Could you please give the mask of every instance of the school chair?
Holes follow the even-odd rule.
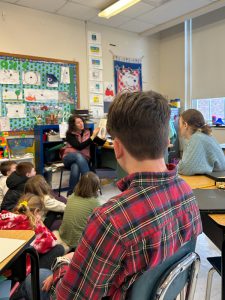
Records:
[[[198,274],[200,266],[200,258],[198,254],[194,252],[196,240],[192,240],[187,242],[183,247],[172,256],[167,259],[162,263],[154,268],[150,269],[146,271],[136,280],[131,288],[128,292],[126,300],[135,300],[139,299],[144,300],[152,300],[156,299],[161,300],[170,300],[175,299],[180,293],[180,300],[192,300],[194,296],[197,279]]]
[[[217,271],[220,276],[221,274],[221,256],[216,256],[218,257],[207,257],[207,259],[212,266],[208,273],[207,279],[206,290],[205,300],[210,300],[211,293],[211,289],[212,285],[213,274]]]

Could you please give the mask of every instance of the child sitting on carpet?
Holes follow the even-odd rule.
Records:
[[[1,163],[0,167],[0,171],[3,176],[0,179],[0,206],[2,202],[5,195],[8,190],[8,188],[6,184],[6,181],[9,175],[10,176],[16,169],[17,163],[14,161],[5,161]]]
[[[98,192],[100,188],[100,182],[99,178],[95,173],[91,172],[87,172],[86,174],[82,175],[79,181],[74,190],[73,194],[68,197],[67,204],[65,209],[62,223],[58,231],[53,231],[59,241],[65,248],[66,252],[76,247],[88,220],[88,218],[96,207],[100,205],[98,198]]]
[[[40,175],[36,175],[28,180],[26,183],[25,188],[25,193],[30,193],[34,194],[38,196],[43,200],[45,208],[44,223],[48,228],[52,230],[54,229],[58,229],[61,223],[61,221],[59,222],[54,222],[59,219],[62,220],[63,213],[65,209],[66,205],[66,200],[64,197],[60,196],[58,201],[56,198],[57,197],[49,185],[46,181],[44,177]],[[57,225],[52,224],[57,223]]]
[[[0,230],[34,230],[36,235],[34,240],[31,244],[37,251],[39,253],[39,257],[40,267],[49,269],[55,257],[59,256],[64,254],[64,250],[62,246],[57,244],[57,239],[52,232],[47,229],[44,225],[41,219],[42,215],[44,211],[44,205],[41,197],[29,193],[23,195],[20,199],[17,205],[12,212],[4,210],[0,213]]]

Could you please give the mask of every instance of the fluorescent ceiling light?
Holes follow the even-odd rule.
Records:
[[[137,3],[141,1],[142,0],[120,0],[116,2],[102,11],[98,14],[99,17],[103,17],[108,19],[113,16],[123,11]]]

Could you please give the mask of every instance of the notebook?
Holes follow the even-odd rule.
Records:
[[[0,238],[1,249],[0,256],[0,262],[1,262],[9,256],[26,242],[25,240],[8,238]]]
[[[209,213],[225,213],[225,190],[215,189],[193,189],[193,192],[195,196],[199,206],[200,211],[203,211]]]
[[[225,171],[217,171],[219,172],[214,172],[206,174],[205,175],[210,178],[213,179],[218,182],[225,182]]]

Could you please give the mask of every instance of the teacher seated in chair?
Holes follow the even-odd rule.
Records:
[[[90,145],[99,132],[99,128],[95,128],[91,136],[89,129],[84,129],[84,123],[83,119],[79,116],[75,115],[70,115],[68,122],[68,129],[66,133],[66,146],[62,150],[62,160],[64,164],[65,168],[70,169],[69,189],[67,195],[69,195],[73,193],[74,188],[79,180],[80,176],[86,173],[91,169],[89,169],[90,151]]]

